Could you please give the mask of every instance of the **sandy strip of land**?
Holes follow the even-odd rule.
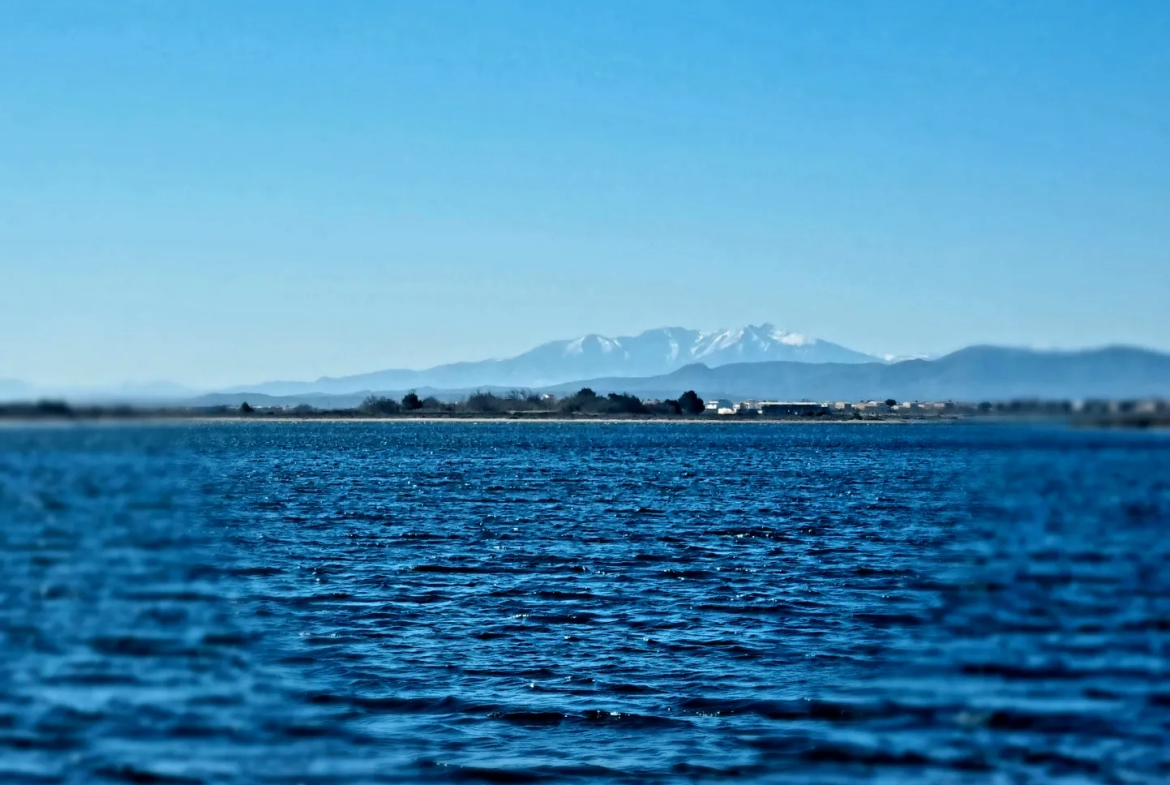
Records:
[[[731,418],[628,418],[584,417],[580,418],[524,417],[337,417],[154,417],[138,417],[53,418],[0,419],[0,426],[138,425],[231,424],[247,425],[268,423],[279,424],[343,423],[422,424],[488,424],[492,423],[559,424],[601,424],[614,425],[647,424],[741,425],[757,424],[778,425],[820,425],[953,424],[964,421],[960,418],[902,419],[893,418],[875,419],[837,419]]]

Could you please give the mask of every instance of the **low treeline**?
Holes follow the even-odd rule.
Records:
[[[583,388],[576,393],[562,398],[519,390],[501,394],[490,392],[477,392],[460,401],[445,402],[433,397],[420,398],[416,393],[409,393],[400,400],[373,395],[364,400],[358,410],[367,416],[392,416],[405,414],[464,415],[510,415],[514,414],[615,415],[698,415],[705,411],[704,401],[693,391],[684,392],[678,399],[658,400],[644,400],[632,395],[612,393],[601,396],[589,388]]]
[[[304,404],[293,407],[255,406],[249,404],[188,407],[180,406],[74,405],[61,401],[51,401],[0,403],[0,419],[126,419],[152,417],[171,418],[270,417],[339,418],[432,416],[439,417],[509,416],[616,415],[675,416],[703,414],[705,402],[693,391],[687,391],[677,399],[645,400],[626,394],[599,395],[589,388],[562,398],[519,390],[501,394],[481,391],[454,402],[408,393],[400,399],[375,395],[368,396],[357,408],[319,408]]]
[[[33,402],[10,402],[0,403],[0,419],[91,419],[108,418],[117,419],[136,418],[163,413],[163,410],[148,410],[123,404],[111,405],[88,404],[84,405],[73,405],[57,400],[42,400]],[[176,410],[165,410],[169,413]]]
[[[0,420],[96,420],[284,418],[315,419],[508,417],[537,419],[585,416],[640,417],[695,417],[705,413],[704,401],[693,391],[687,391],[676,399],[644,400],[629,394],[601,395],[586,387],[564,398],[521,390],[506,393],[476,392],[459,401],[443,401],[434,397],[421,397],[412,392],[400,398],[372,395],[353,408],[320,408],[305,404],[292,407],[242,404],[202,406],[168,405],[153,406],[106,403],[70,403],[58,400],[23,402],[0,402]],[[992,419],[1059,419],[1078,424],[1099,427],[1170,427],[1170,405],[1163,401],[1086,402],[1075,408],[1067,401],[1027,401],[947,405],[943,418],[982,416]],[[864,415],[864,419],[916,419],[915,415],[893,410]],[[826,411],[816,416],[839,420],[860,418],[857,409],[844,412]]]

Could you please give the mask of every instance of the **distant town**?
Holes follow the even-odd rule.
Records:
[[[888,417],[915,418],[998,416],[1088,417],[1153,416],[1170,414],[1170,402],[1162,399],[1127,400],[1018,400],[976,403],[949,401],[897,401],[892,399],[853,402],[845,401],[824,402],[747,400],[736,402],[721,400],[705,402],[705,411],[719,416],[799,418],[804,417],[823,417],[859,419]]]
[[[643,399],[623,393],[598,394],[588,387],[565,397],[519,390],[510,393],[478,392],[452,402],[410,393],[400,398],[370,395],[359,406],[346,408],[319,408],[309,405],[254,406],[245,401],[237,406],[159,406],[116,404],[75,404],[50,400],[0,404],[0,420],[226,419],[269,420],[509,419],[518,420],[651,420],[678,419],[732,422],[738,421],[853,422],[941,422],[967,420],[1062,420],[1085,425],[1131,427],[1170,427],[1170,401],[1159,398],[1132,400],[1046,400],[1034,399],[974,402],[956,401],[898,401],[894,399],[847,401],[801,401],[704,399],[691,390],[674,399]]]

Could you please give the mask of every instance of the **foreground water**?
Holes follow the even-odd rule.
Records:
[[[305,423],[168,427],[7,428],[0,439],[0,780],[18,782],[395,782],[414,781],[849,782],[1165,782],[1170,777],[1170,439],[1164,434],[1099,433],[1010,427]]]

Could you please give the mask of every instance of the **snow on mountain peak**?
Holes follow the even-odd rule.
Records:
[[[870,362],[879,360],[803,334],[777,328],[769,323],[711,331],[699,331],[674,327],[651,329],[634,336],[610,337],[594,334],[548,344],[569,366],[559,372],[566,378],[585,378],[606,375],[650,375],[675,369],[691,363],[700,363],[713,367],[729,363],[776,361],[807,362]],[[542,367],[533,371],[534,377],[547,378]],[[522,354],[513,361],[522,362],[526,356]]]
[[[770,322],[757,326],[752,326],[746,329],[752,332],[755,338],[762,343],[773,342],[795,347],[816,345],[817,340],[802,334],[776,328]]]
[[[578,356],[584,354],[587,350],[587,344],[596,344],[597,349],[604,354],[610,354],[620,349],[622,345],[620,340],[594,334],[589,334],[570,341],[565,344],[563,352],[564,356]]]
[[[583,336],[567,343],[564,349],[565,356],[580,355],[584,352],[584,343],[589,336]]]
[[[806,346],[815,344],[816,340],[799,333],[792,333],[785,331],[774,331],[771,336],[773,340],[786,345],[793,346]]]

